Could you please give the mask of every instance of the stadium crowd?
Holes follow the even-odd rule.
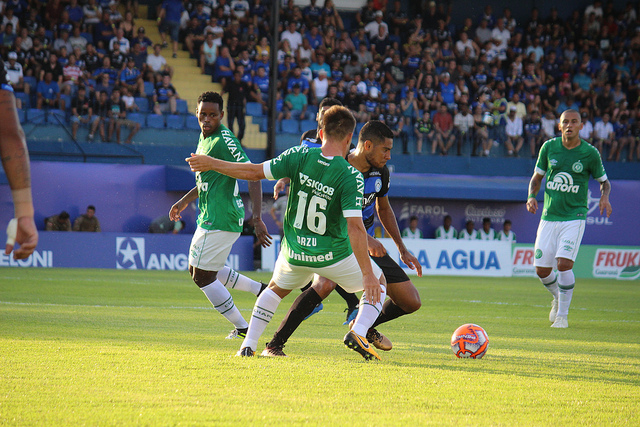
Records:
[[[637,161],[640,157],[640,26],[637,21],[637,6],[630,2],[620,11],[610,2],[597,1],[562,18],[554,8],[544,17],[533,7],[527,22],[516,22],[509,8],[496,12],[487,4],[480,16],[469,16],[461,23],[453,22],[445,4],[427,0],[409,13],[400,1],[371,0],[354,15],[339,13],[331,0],[300,7],[290,1],[280,9],[280,41],[271,41],[269,1],[225,0],[184,1],[166,0],[158,8],[160,30],[166,48],[170,37],[174,56],[179,45],[199,61],[200,73],[209,74],[226,89],[238,83],[246,90],[246,101],[260,104],[266,114],[270,73],[269,52],[277,48],[279,119],[313,119],[314,108],[325,97],[337,98],[353,111],[359,123],[378,118],[391,127],[404,152],[446,155],[452,150],[483,156],[536,156],[542,141],[557,135],[557,118],[567,107],[580,111],[585,125],[580,135],[599,149],[605,160]],[[172,71],[162,56],[162,45],[153,45],[142,27],[135,27],[135,4],[100,0],[55,0],[45,3],[33,0],[1,1],[3,19],[0,34],[0,47],[14,90],[34,94],[36,108],[72,109],[75,124],[89,121],[86,116],[104,116],[91,122],[93,135],[112,110],[97,105],[104,92],[109,106],[121,103],[112,99],[115,88],[127,112],[136,110],[136,98],[147,98],[154,114],[176,113],[177,93],[171,84]],[[88,102],[78,102],[77,95],[83,85]],[[109,125],[100,135],[113,133]],[[237,72],[242,83],[233,82]]]

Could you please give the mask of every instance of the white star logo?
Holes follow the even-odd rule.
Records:
[[[130,242],[127,242],[127,244],[126,249],[121,249],[120,252],[123,256],[122,264],[124,264],[128,261],[129,261],[134,264],[135,264],[135,258],[134,258],[138,251],[137,249],[131,249],[131,247]]]

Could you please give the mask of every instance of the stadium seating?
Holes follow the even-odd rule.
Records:
[[[291,133],[296,134],[300,133],[300,123],[298,120],[290,119],[285,119],[281,120],[282,132],[287,133]]]
[[[181,99],[177,99],[176,101],[176,105],[177,111],[179,114],[187,114],[188,112],[188,104],[186,100]]]
[[[312,119],[316,119],[315,118],[318,112],[318,107],[315,105],[309,104],[307,107],[307,116]]]
[[[359,134],[365,123],[359,122],[355,124],[357,125],[356,126],[354,131],[354,135],[356,138]]]
[[[183,129],[184,127],[184,123],[185,121],[184,116],[180,115],[168,115],[166,118],[166,124],[167,128],[172,129]]]
[[[138,107],[140,111],[140,112],[144,113],[149,112],[149,102],[147,98],[145,97],[135,97],[134,101],[135,103]]]
[[[18,115],[20,123],[23,124],[26,122],[26,110],[22,109],[18,110]]]
[[[145,81],[144,84],[144,91],[146,96],[152,96],[154,93],[154,87],[153,83]]]
[[[161,129],[165,129],[165,124],[164,115],[150,114],[147,117],[147,126],[151,128]]]
[[[16,98],[21,100],[23,109],[27,109],[30,108],[30,96],[27,94],[23,92],[16,92],[14,93]]]
[[[200,128],[197,117],[193,115],[187,115],[186,120],[185,126],[187,129],[194,130],[200,130]]]
[[[246,109],[246,114],[250,116],[263,116],[262,111],[262,105],[258,103],[254,102],[247,102]]]
[[[35,124],[44,124],[45,122],[45,111],[43,110],[38,109],[34,108],[31,108],[27,110],[27,118],[28,122]]]
[[[46,119],[47,123],[52,124],[64,124],[66,121],[66,112],[62,110],[56,109],[48,110],[48,111],[46,115]]]
[[[317,129],[317,122],[314,120],[304,120],[300,121],[300,129],[303,133],[309,130]]]
[[[140,124],[141,128],[146,126],[146,118],[145,114],[139,113],[130,113],[127,115],[127,119],[135,122]]]

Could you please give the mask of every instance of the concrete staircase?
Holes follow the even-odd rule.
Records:
[[[162,54],[174,71],[172,82],[180,97],[188,102],[189,113],[195,114],[197,99],[202,92],[211,91],[221,92],[222,88],[220,84],[211,82],[211,76],[201,73],[196,60],[190,58],[188,51],[178,50],[177,58],[172,58],[171,48],[163,49]],[[259,131],[259,125],[253,124],[251,116],[247,116],[245,135],[241,144],[246,148],[253,149],[265,149],[267,145],[267,134]],[[161,39],[156,21],[145,19],[136,19],[136,26],[145,26],[146,34],[154,43],[161,43]],[[140,16],[147,16],[144,6],[140,4]],[[226,109],[228,95],[226,93],[223,97]],[[226,112],[222,123],[227,124]]]

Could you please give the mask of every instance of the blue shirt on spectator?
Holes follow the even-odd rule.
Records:
[[[56,99],[57,96],[60,91],[58,83],[54,81],[52,81],[48,84],[43,80],[37,84],[37,93],[40,93],[45,99],[52,100]]]
[[[299,84],[302,92],[305,90],[309,89],[309,83],[306,79],[301,76],[300,78],[291,77],[288,79],[287,88],[288,93],[293,91],[293,87],[295,84]]]
[[[175,22],[180,22],[181,17],[183,9],[182,2],[181,0],[165,0],[162,4],[162,8],[165,9],[165,20]]]
[[[135,84],[138,78],[141,74],[139,70],[137,68],[133,68],[131,69],[127,67],[120,73],[120,80],[125,83],[131,85]]]
[[[322,42],[322,37],[318,32],[315,37],[310,34],[312,33],[308,32],[305,35],[305,37],[310,40],[309,41],[311,46],[314,50],[321,46]]]
[[[449,82],[446,86],[443,82],[439,83],[440,88],[440,92],[444,103],[448,105],[455,103],[455,85],[451,82]]]

